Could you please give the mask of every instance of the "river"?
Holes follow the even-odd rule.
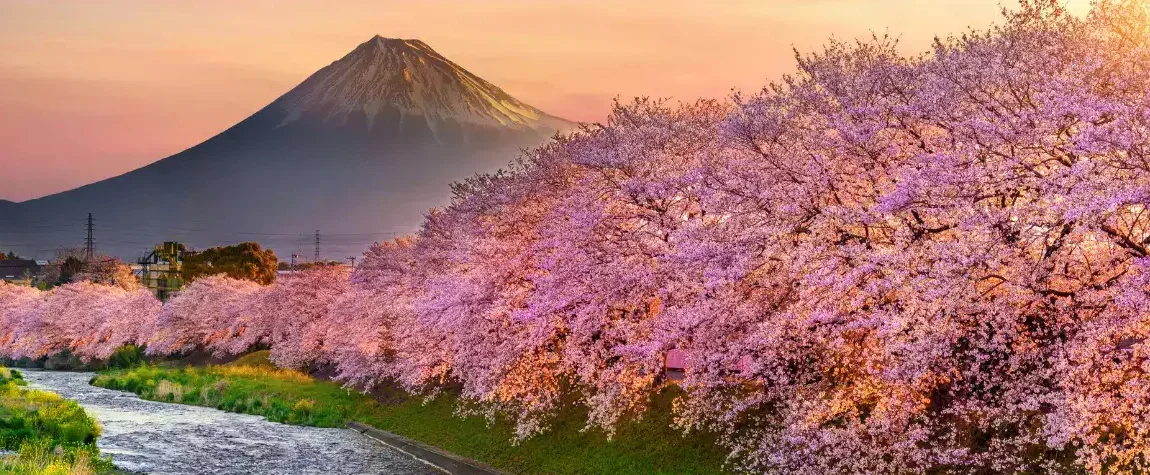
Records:
[[[381,445],[352,430],[293,426],[270,422],[262,417],[224,412],[210,408],[144,401],[133,394],[94,387],[87,384],[93,373],[34,371],[23,372],[30,387],[54,392],[79,402],[104,428],[98,443],[103,455],[111,455],[115,464],[124,470],[159,475],[228,475],[271,474],[296,475],[375,474],[420,475],[441,473],[406,455]]]

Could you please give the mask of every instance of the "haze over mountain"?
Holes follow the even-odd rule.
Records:
[[[320,229],[323,258],[336,259],[357,255],[371,242],[415,230],[427,209],[448,203],[451,182],[479,172],[492,171],[510,162],[522,148],[536,146],[573,124],[532,107],[440,55],[422,41],[375,37],[308,77],[303,83],[236,125],[194,147],[125,174],[67,191],[20,203],[0,202],[0,248],[31,256],[50,257],[56,248],[81,246],[85,237],[84,221],[88,213],[94,214],[97,249],[105,253],[133,259],[161,241],[177,240],[199,248],[253,239],[275,249],[282,260],[295,252],[311,257],[315,231]],[[179,111],[156,111],[156,121],[168,114]]]

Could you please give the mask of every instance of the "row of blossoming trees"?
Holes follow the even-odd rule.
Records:
[[[1052,3],[1026,3],[999,28],[938,41],[931,54],[906,59],[886,37],[856,44],[833,43],[822,53],[799,58],[799,73],[754,95],[676,106],[644,100],[616,107],[608,122],[528,153],[508,171],[456,184],[452,205],[430,213],[419,234],[372,246],[357,269],[321,268],[279,280],[268,287],[221,277],[203,278],[163,307],[145,295],[82,282],[47,292],[0,286],[0,344],[14,355],[40,355],[65,349],[98,358],[124,342],[144,343],[157,354],[200,349],[232,354],[266,344],[280,366],[334,365],[343,381],[361,388],[386,381],[423,395],[454,387],[472,413],[512,419],[522,439],[546,429],[549,416],[574,399],[588,408],[588,425],[608,431],[645,411],[651,395],[667,383],[665,360],[671,350],[683,355],[687,368],[674,419],[683,430],[716,432],[738,468],[770,473],[1145,473],[1150,462],[1150,57],[1150,23],[1145,2],[1100,2],[1087,20],[1068,16]]]

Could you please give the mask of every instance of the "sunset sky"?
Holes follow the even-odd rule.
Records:
[[[794,69],[793,48],[809,52],[833,36],[848,39],[885,31],[900,36],[907,53],[927,50],[932,37],[999,22],[1000,0],[720,0],[713,2],[670,0],[309,1],[299,0],[204,0],[192,2],[141,0],[0,0],[0,191],[0,199],[19,201],[61,191],[125,172],[194,145],[236,123],[374,35],[422,39],[440,53],[520,99],[553,114],[574,120],[601,121],[613,97],[656,96],[687,100],[728,95],[733,88],[750,92]],[[1069,7],[1078,14],[1086,11],[1088,0],[1070,0]]]

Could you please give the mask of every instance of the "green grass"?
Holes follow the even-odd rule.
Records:
[[[264,350],[245,354],[224,366],[246,366],[250,367],[274,369],[277,367],[269,360],[270,351]]]
[[[317,381],[299,372],[275,369],[266,363],[266,354],[254,354],[229,365],[191,368],[166,368],[151,366],[105,372],[92,379],[95,386],[134,392],[147,399],[215,407],[227,411],[263,415],[271,421],[325,427],[342,427],[349,421],[363,422],[514,473],[567,474],[721,474],[725,456],[708,436],[684,436],[670,428],[671,414],[670,405],[677,389],[669,388],[652,400],[653,407],[642,420],[623,423],[611,441],[599,430],[583,430],[587,413],[572,408],[558,415],[548,432],[513,446],[511,425],[500,421],[491,426],[480,417],[461,418],[454,415],[458,400],[449,393],[429,402],[396,394],[382,399],[397,402],[382,404],[370,397],[325,381]]]
[[[22,373],[15,369],[11,369],[6,367],[0,366],[0,386],[4,385],[10,382],[16,385],[20,385],[21,386],[26,385]]]
[[[110,461],[99,457],[96,441],[100,434],[100,426],[76,402],[65,399],[54,393],[23,388],[22,375],[17,371],[0,367],[0,449],[16,451],[16,454],[0,457],[0,474],[40,475],[89,474],[111,473],[114,469]]]

